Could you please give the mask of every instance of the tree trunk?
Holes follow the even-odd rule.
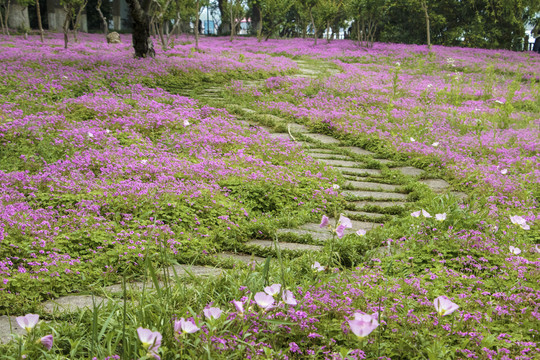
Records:
[[[315,24],[314,18],[312,13],[312,9],[310,7],[309,12],[314,33],[314,45],[317,45],[317,40],[318,36],[317,31]]]
[[[151,0],[142,0],[142,4],[137,0],[126,0],[130,7],[130,11],[133,22],[133,27],[132,40],[135,53],[135,57],[142,58],[151,57],[155,57],[155,52],[152,41],[150,37],[150,17],[148,13],[151,4]]]
[[[199,30],[200,12],[200,0],[197,0],[196,3],[196,14],[195,27],[194,31],[195,35],[196,48],[200,47],[199,46]]]
[[[327,21],[327,30],[326,28],[327,36],[327,43],[330,43],[330,21]]]
[[[44,33],[42,25],[40,8],[39,1],[40,0],[36,0],[36,11],[37,15],[38,27],[40,34],[40,39],[43,44],[44,41]]]
[[[261,42],[262,38],[263,19],[263,15],[261,7],[258,8],[259,12],[259,20],[257,32],[257,36],[258,42]]]
[[[424,11],[426,23],[427,41],[428,51],[432,50],[431,49],[430,34],[430,22],[426,0],[423,0],[421,4]]]
[[[234,15],[233,10],[233,0],[230,0],[230,10],[231,28],[230,41],[232,42],[234,39],[236,22],[233,16]]]
[[[107,37],[108,33],[108,25],[106,17],[105,18],[101,10],[102,0],[98,0],[96,7],[96,9],[103,23],[105,37]],[[37,3],[40,0],[36,0]]]
[[[10,4],[10,0],[7,0],[5,7],[4,22],[4,30],[5,28],[4,34],[9,35],[10,35],[9,30],[9,20]],[[1,17],[1,13],[0,15]]]
[[[163,21],[161,18],[158,26],[158,30],[161,43],[164,51],[167,50],[167,42],[165,41],[164,30]]]
[[[66,17],[63,25],[64,39],[64,48],[67,49],[68,47],[69,37],[68,39],[69,28],[69,24],[71,16],[71,8],[65,8],[66,12]]]

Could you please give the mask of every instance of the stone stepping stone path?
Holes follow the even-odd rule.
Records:
[[[321,246],[304,244],[296,243],[283,242],[279,242],[278,245],[281,250],[298,251],[321,251],[322,247]],[[246,244],[249,245],[255,246],[266,249],[274,249],[274,242],[267,240],[252,240]]]
[[[347,208],[354,210],[345,210],[344,215],[352,217],[353,228],[345,230],[345,234],[352,234],[361,229],[368,231],[383,225],[380,221],[387,219],[391,215],[368,211],[373,207],[382,209],[391,207],[402,208],[406,206],[407,195],[398,192],[400,185],[375,182],[374,178],[382,177],[381,170],[361,168],[363,164],[344,154],[360,155],[366,158],[385,164],[391,163],[390,160],[377,158],[378,154],[355,146],[338,147],[343,152],[327,149],[319,144],[335,146],[341,144],[340,140],[324,134],[311,133],[305,125],[291,123],[274,115],[264,114],[277,123],[287,125],[288,132],[300,134],[310,141],[294,141],[306,150],[306,154],[342,173],[347,180],[344,185],[355,190],[342,190],[342,195],[349,199]],[[42,303],[43,312],[48,314],[69,313],[86,308],[92,309],[94,305],[105,305],[111,300],[99,296],[83,295],[69,295]],[[318,223],[308,223],[295,228],[282,228],[275,231],[279,239],[290,235],[303,237],[308,236],[314,241],[323,242],[331,239],[332,235],[328,229],[321,229]],[[220,276],[225,270],[221,268],[195,265],[174,265],[166,269],[171,277],[177,276],[181,277],[192,276],[197,277]],[[250,266],[260,265],[267,260],[262,257],[241,253],[223,252],[215,255],[218,260],[246,264]],[[18,335],[26,332],[16,324],[15,317],[0,316],[0,343],[5,343],[11,340],[10,329]],[[320,252],[324,246],[280,241],[280,249],[288,251],[313,252]],[[437,193],[448,192],[451,187],[449,183],[441,179],[419,180]],[[250,121],[238,120],[240,124],[246,127],[258,127],[270,132],[272,138],[292,140],[288,133],[273,133],[271,129]],[[322,73],[319,69],[310,67],[307,62],[298,61],[301,73],[295,76],[315,78]],[[417,177],[423,174],[424,170],[409,166],[391,168],[409,177]],[[142,289],[154,289],[156,285],[151,282],[131,282],[125,285],[129,291],[142,291]],[[274,243],[268,240],[250,240],[246,245],[266,251],[273,249]],[[223,89],[216,87],[207,89],[199,96],[213,100],[223,100],[220,95]],[[121,283],[102,288],[105,292],[113,294],[124,292]],[[265,83],[263,79],[254,81],[244,81],[244,85],[257,87]],[[245,114],[254,114],[258,111],[248,108],[239,108]],[[468,195],[461,192],[449,191],[462,200]],[[328,68],[324,70],[331,74],[340,71]],[[381,248],[379,255],[388,255],[388,251]],[[368,219],[373,221],[360,221],[353,218]],[[158,276],[163,278],[163,271],[158,271]],[[330,224],[335,224],[335,219],[330,219]],[[157,286],[165,285],[161,280]],[[185,96],[191,96],[186,91]]]
[[[22,335],[26,333],[25,329],[20,328],[16,321],[16,316],[8,316],[4,315],[0,317],[0,344],[5,344],[12,340],[11,333],[19,335]]]
[[[265,258],[260,257],[252,255],[250,255],[239,253],[225,252],[223,252],[216,255],[219,259],[227,260],[231,259],[236,262],[241,262],[251,266],[251,265],[256,264],[254,265],[262,264],[265,260]]]
[[[345,185],[350,186],[356,189],[361,190],[386,191],[394,191],[399,188],[399,185],[396,185],[380,183],[361,181],[349,180],[347,181],[346,181]]]
[[[85,295],[67,295],[69,296],[64,296],[57,299],[48,301],[42,304],[43,311],[50,315],[61,313],[72,313],[85,308],[89,309],[93,309],[94,306],[98,307],[105,305],[110,301],[108,299],[97,296]]]

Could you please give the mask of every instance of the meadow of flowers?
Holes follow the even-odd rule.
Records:
[[[43,45],[33,38],[0,37],[0,185],[0,314],[18,315],[15,325],[26,330],[11,343],[0,347],[9,358],[181,359],[185,358],[270,359],[533,359],[539,357],[540,286],[539,237],[540,56],[522,53],[436,47],[428,54],[425,47],[381,44],[365,50],[346,40],[314,46],[305,40],[243,40],[203,39],[198,50],[187,40],[153,59],[133,60],[128,38],[119,47],[103,44],[102,37],[87,36],[67,51],[60,48],[62,41],[53,34]],[[210,279],[174,278],[159,284],[155,275],[161,266],[175,263],[215,264],[217,251],[241,249],[247,238],[271,238],[278,225],[322,220],[321,227],[331,226],[325,216],[344,205],[333,185],[344,181],[340,175],[306,155],[299,145],[236,122],[238,105],[277,115],[389,157],[396,162],[423,168],[425,178],[443,177],[470,196],[464,203],[449,195],[439,196],[413,180],[401,179],[417,197],[415,205],[378,230],[343,235],[343,227],[351,227],[344,216],[333,229],[337,238],[320,254],[279,254],[278,259],[259,266],[238,267]],[[40,302],[72,292],[91,292],[111,299],[106,305],[74,315],[42,314]],[[137,276],[147,276],[158,289],[112,295],[103,293],[99,287]],[[223,109],[176,93],[220,85],[227,103]],[[298,58],[314,68],[339,70],[328,77],[298,78]],[[245,80],[267,79],[257,90]],[[384,167],[385,177],[398,176]]]

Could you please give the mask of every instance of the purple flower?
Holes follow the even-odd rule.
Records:
[[[445,295],[437,297],[434,301],[434,305],[436,310],[440,316],[444,316],[448,315],[452,313],[459,308],[459,306],[451,301],[445,296],[443,296]]]
[[[379,325],[378,321],[370,315],[357,313],[354,320],[348,321],[351,330],[357,337],[362,338],[368,336],[372,331],[376,329]]]
[[[53,336],[54,335],[50,334],[43,337],[39,340],[42,345],[49,351],[50,351],[53,345]]]
[[[183,317],[179,320],[175,321],[174,326],[174,330],[179,333],[181,332],[185,334],[191,334],[196,332],[200,330],[200,328],[195,325],[192,321],[186,321]]]
[[[211,307],[203,310],[203,312],[206,318],[215,320],[219,319],[222,314],[222,310],[219,308],[215,307]]]
[[[267,294],[273,296],[277,296],[281,290],[281,284],[273,284],[273,285],[265,287],[264,290]]]
[[[17,317],[16,320],[19,326],[27,331],[27,333],[30,333],[34,327],[35,327],[39,320],[39,315],[35,314],[28,314],[24,316]]]
[[[329,226],[329,218],[325,215],[323,215],[321,220],[320,227],[321,228],[323,228]]]
[[[271,309],[272,308],[274,304],[274,297],[263,292],[259,292],[255,294],[254,299],[258,306],[264,310],[266,311]]]

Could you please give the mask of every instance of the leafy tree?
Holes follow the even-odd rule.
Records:
[[[257,37],[260,42],[264,35],[266,40],[274,33],[279,26],[285,22],[287,13],[294,3],[289,0],[254,0],[252,4],[257,4],[259,19],[259,23],[257,31]]]
[[[382,18],[385,11],[387,0],[348,0],[346,3],[346,9],[348,13],[352,15],[355,21],[356,34],[359,45],[372,46],[377,28]]]

